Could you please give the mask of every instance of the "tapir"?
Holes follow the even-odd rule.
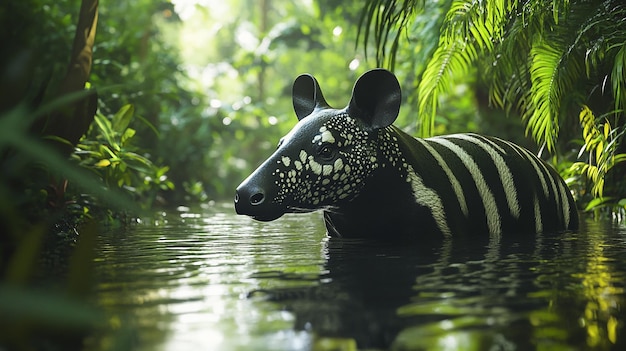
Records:
[[[402,98],[399,82],[391,72],[383,69],[374,69],[363,74],[355,83],[350,101],[344,109],[336,109],[329,106],[316,79],[309,74],[299,75],[293,85],[293,104],[298,121],[294,128],[279,141],[276,151],[236,188],[235,211],[261,221],[272,221],[287,213],[297,213],[322,210],[328,235],[336,237],[391,239],[487,235],[492,237],[572,230],[578,228],[578,215],[573,197],[564,181],[551,166],[526,149],[503,139],[468,133],[416,139],[392,124],[398,116]]]

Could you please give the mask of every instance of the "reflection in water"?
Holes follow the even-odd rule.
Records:
[[[200,214],[170,212],[152,225],[141,225],[128,232],[103,236],[98,261],[98,302],[112,316],[121,319],[121,325],[131,326],[134,336],[131,340],[136,350],[281,350],[334,349],[338,347],[407,350],[435,350],[620,349],[625,346],[626,231],[599,226],[583,227],[580,232],[541,236],[536,239],[506,237],[499,241],[458,240],[439,244],[386,244],[369,241],[325,239],[322,221],[317,214],[286,217],[272,223],[259,223],[234,215],[229,207],[199,211]],[[111,331],[92,337],[89,349],[103,349],[117,340],[117,333]]]
[[[245,296],[254,288],[274,288],[278,283],[282,286],[303,285],[300,281],[284,281],[277,279],[254,278],[253,274],[261,269],[318,276],[322,260],[320,250],[322,237],[317,224],[300,223],[290,234],[284,234],[284,224],[274,223],[266,225],[250,221],[241,223],[242,218],[229,213],[232,209],[222,209],[205,212],[202,217],[191,216],[187,213],[170,213],[154,221],[155,225],[140,225],[130,231],[103,236],[96,268],[98,275],[98,303],[114,316],[120,316],[134,331],[133,350],[245,350],[251,345],[258,345],[266,349],[297,349],[309,339],[308,333],[293,331],[293,315],[276,309],[269,303],[256,303]],[[87,349],[105,349],[115,341],[115,332],[92,337]],[[302,234],[308,228],[317,234],[308,237]],[[296,224],[287,222],[287,228]]]
[[[626,280],[626,273],[622,270],[616,269],[615,265],[623,265],[625,256],[623,251],[619,258],[615,254],[615,247],[624,247],[624,237],[607,238],[601,231],[594,230],[588,232],[588,241],[586,245],[585,269],[580,273],[574,273],[573,277],[580,279],[582,283],[580,293],[585,299],[584,312],[580,318],[580,323],[585,329],[587,333],[586,341],[588,346],[605,348],[618,342],[618,328],[623,329],[625,321],[623,316],[618,313],[624,309],[624,284]],[[620,343],[624,345],[624,341],[619,339]]]

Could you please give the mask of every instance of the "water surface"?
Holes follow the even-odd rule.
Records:
[[[101,235],[96,263],[97,279],[97,303],[115,320],[119,319],[119,328],[131,331],[132,350],[328,350],[332,349],[453,350],[626,350],[626,228],[600,222],[585,222],[580,232],[495,239],[476,240],[469,238],[438,244],[404,243],[386,244],[377,242],[326,238],[320,214],[290,215],[269,223],[260,223],[234,214],[230,204],[198,209],[166,212],[126,230]],[[89,348],[105,349],[117,341],[120,333],[114,330],[91,337]]]

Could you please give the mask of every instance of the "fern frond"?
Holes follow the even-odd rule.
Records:
[[[577,97],[567,93],[575,91],[578,83],[584,78],[583,67],[584,47],[583,42],[574,30],[586,15],[579,10],[576,16],[570,16],[571,23],[561,25],[547,35],[536,36],[532,43],[530,51],[530,64],[529,69],[530,81],[529,98],[521,113],[527,124],[527,129],[536,141],[546,144],[549,151],[553,151],[558,137],[559,127],[564,110],[562,106],[566,100],[575,102]]]
[[[552,0],[552,18],[555,24],[559,24],[560,19],[564,16],[562,15],[568,12],[570,3],[569,0]]]
[[[546,142],[548,150],[552,150],[554,145],[555,138],[558,133],[558,119],[562,92],[562,88],[559,82],[559,70],[561,69],[562,55],[560,48],[541,42],[531,48],[531,57],[530,76],[531,80],[530,99],[529,104],[531,108],[527,108],[524,116],[527,122],[527,132],[530,132],[535,140]]]
[[[455,75],[467,74],[477,56],[476,48],[466,42],[459,41],[449,43],[445,46],[439,46],[428,63],[418,87],[418,107],[420,119],[420,125],[419,130],[422,137],[431,136],[434,126],[434,122],[439,94],[451,86],[451,79]]]
[[[494,44],[500,42],[503,36],[505,24],[508,22],[510,13],[513,7],[513,2],[508,0],[497,0],[484,2],[469,0],[455,0],[448,11],[447,18],[442,37],[453,41],[459,38],[472,38],[477,44],[479,49],[490,53],[494,48]]]
[[[447,91],[452,85],[450,80],[453,75],[461,76],[468,73],[480,54],[489,53],[494,50],[494,45],[502,39],[503,28],[512,7],[512,2],[508,0],[499,0],[490,2],[485,7],[485,3],[469,0],[454,0],[451,5],[446,15],[438,47],[429,61],[424,72],[418,88],[418,103],[421,137],[430,136],[434,127],[434,122],[437,106],[439,93]]]
[[[386,66],[393,70],[394,63],[402,32],[408,28],[408,24],[424,6],[424,0],[367,0],[366,4],[359,20],[357,36],[357,44],[362,41],[367,56],[368,48],[372,34],[375,47],[376,59],[376,64],[381,67]],[[392,37],[390,49],[387,49],[391,37]]]
[[[497,47],[492,55],[492,59],[486,67],[486,75],[492,79],[489,80],[490,98],[490,102],[496,106],[501,108],[508,112],[512,109],[520,110],[525,105],[522,99],[526,96],[522,93],[530,90],[530,79],[528,71],[528,57],[530,57],[530,42],[526,25],[522,17],[514,15],[511,21],[507,26],[506,37]]]
[[[626,40],[616,46],[617,51],[613,65],[611,75],[611,80],[615,102],[615,111],[624,111],[626,100]]]

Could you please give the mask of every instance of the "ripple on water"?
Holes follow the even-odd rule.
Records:
[[[234,214],[231,207],[216,207],[194,212],[190,210],[169,212],[126,230],[101,235],[96,263],[98,304],[107,312],[135,330],[135,350],[309,350],[314,342],[336,348],[343,342],[363,348],[379,348],[449,350],[468,346],[477,349],[533,349],[551,347],[558,349],[619,349],[625,342],[626,230],[592,224],[583,225],[580,232],[530,238],[516,238],[483,244],[451,242],[439,247],[422,247],[418,245],[387,245],[359,240],[327,240],[320,214],[288,215],[274,222],[260,223]],[[90,342],[93,350],[102,349],[117,336],[112,332],[92,337]]]

